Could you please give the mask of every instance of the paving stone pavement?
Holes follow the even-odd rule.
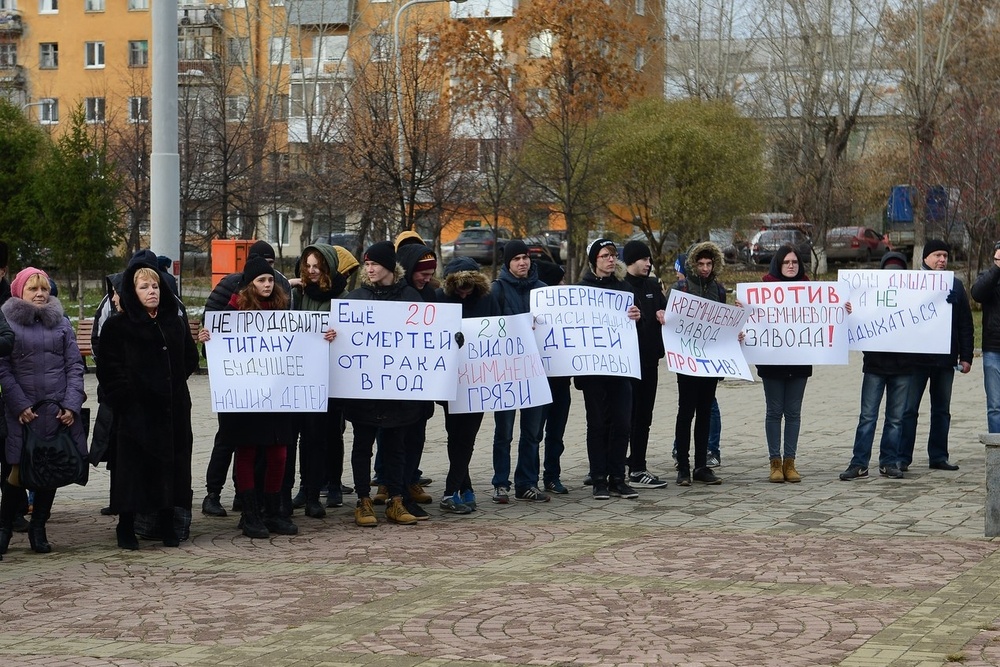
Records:
[[[300,535],[249,541],[236,530],[237,517],[209,518],[195,512],[191,539],[176,550],[145,542],[137,553],[115,547],[114,519],[98,515],[107,498],[107,472],[93,471],[89,485],[59,491],[48,533],[55,551],[45,556],[29,552],[24,535],[16,534],[0,570],[0,665],[304,666],[443,667],[506,665],[753,665],[937,666],[961,658],[964,665],[1000,665],[1000,556],[997,542],[983,538],[985,400],[979,366],[955,381],[951,451],[960,472],[928,471],[922,445],[906,480],[837,480],[849,460],[859,404],[860,354],[847,367],[818,367],[807,388],[798,461],[802,484],[768,484],[761,384],[726,381],[718,390],[724,425],[722,485],[640,491],[639,500],[594,501],[581,482],[587,471],[582,395],[575,391],[561,478],[572,491],[547,503],[490,503],[492,421],[487,418],[472,466],[481,509],[470,516],[443,515],[431,504],[431,520],[416,526],[354,527],[350,507],[331,510],[323,521],[296,515]],[[675,376],[662,371],[650,456],[653,471],[672,478],[670,450],[676,402]],[[202,482],[216,422],[208,407],[208,378],[191,379],[195,408],[195,481]],[[441,409],[430,423],[423,470],[436,481],[427,489],[439,499],[447,466]],[[928,401],[925,397],[918,438],[927,438]],[[195,488],[196,507],[204,489]]]

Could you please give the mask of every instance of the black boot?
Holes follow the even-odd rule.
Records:
[[[173,508],[161,509],[159,515],[159,524],[162,542],[165,547],[178,547],[180,543],[179,538],[176,532],[174,521],[174,512]]]
[[[310,489],[305,493],[305,508],[304,512],[307,517],[314,518],[321,518],[325,517],[326,513],[322,503],[319,500],[319,493]]]
[[[226,517],[227,513],[225,509],[221,504],[220,494],[217,492],[209,492],[204,499],[202,505],[202,511],[205,515],[217,517]]]
[[[117,543],[120,548],[128,550],[139,550],[139,545],[134,530],[134,513],[130,512],[124,512],[119,515],[119,519],[116,528]]]
[[[6,492],[7,486],[6,480],[3,483],[3,495],[0,499],[0,555],[7,553],[13,532],[14,518],[16,514],[16,509],[10,501],[9,494]]]
[[[268,530],[272,533],[283,535],[295,535],[299,532],[297,526],[288,518],[282,516],[280,508],[281,504],[280,492],[271,494],[265,494],[264,499],[264,524]]]
[[[251,491],[239,493],[240,500],[243,508],[241,519],[242,534],[250,538],[265,539],[271,537],[266,525],[264,524],[258,504],[255,492]]]
[[[52,547],[47,538],[45,527],[47,521],[50,517],[51,508],[54,500],[55,490],[36,490],[34,504],[28,529],[29,545],[34,552],[43,554],[52,552]]]
[[[293,514],[293,509],[292,498],[290,489],[284,489],[280,492],[279,499],[280,497],[279,515],[284,518],[290,518]]]

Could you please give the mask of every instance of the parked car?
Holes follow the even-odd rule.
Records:
[[[719,228],[710,230],[709,235],[710,241],[721,247],[726,264],[746,264],[750,263],[750,245],[746,237],[740,231],[731,229]]]
[[[482,264],[493,264],[495,249],[497,258],[502,262],[503,246],[511,239],[510,232],[500,227],[495,236],[492,229],[488,227],[464,229],[459,235],[454,244],[454,257],[469,257]]]
[[[758,232],[751,241],[750,246],[751,261],[757,264],[769,264],[776,250],[783,245],[789,245],[797,249],[803,259],[807,264],[811,263],[812,251],[812,243],[810,237],[798,229],[770,229]]]
[[[858,226],[832,228],[828,231],[826,237],[826,255],[829,260],[869,262],[880,259],[891,248],[881,234],[870,228]]]
[[[542,259],[554,262],[560,264],[564,262],[565,255],[562,248],[563,241],[566,237],[566,232],[563,230],[548,230],[533,236],[525,237],[524,240],[528,247],[530,255],[532,259]]]

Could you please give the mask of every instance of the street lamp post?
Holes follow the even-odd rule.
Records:
[[[393,21],[393,52],[395,71],[395,93],[397,109],[397,156],[401,191],[403,195],[403,205],[405,210],[407,190],[404,175],[405,169],[405,132],[403,116],[402,65],[400,42],[401,42],[399,25],[402,14],[410,7],[417,4],[425,4],[441,2],[445,0],[408,0],[396,11]],[[458,5],[468,0],[450,0]]]
[[[30,102],[22,104],[21,107],[22,112],[32,107],[36,107],[48,105],[53,103],[56,101],[52,98],[43,98],[36,102]]]

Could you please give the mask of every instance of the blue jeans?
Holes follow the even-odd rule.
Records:
[[[520,409],[520,435],[518,445],[518,457],[514,480],[515,490],[525,490],[538,485],[540,464],[539,457],[539,445],[542,434],[542,426],[545,407],[539,407]],[[507,488],[511,487],[510,474],[511,463],[510,454],[516,410],[494,412],[495,428],[493,446],[493,461],[494,473],[492,486]]]
[[[765,419],[765,434],[770,459],[782,458],[782,418],[784,418],[784,458],[795,458],[801,422],[801,408],[808,377],[792,377],[790,378],[762,378],[765,397],[766,412]]]
[[[1000,351],[984,351],[982,353],[982,360],[984,376],[984,383],[986,395],[988,431],[992,433],[1000,433]]]
[[[952,367],[930,366],[915,366],[910,379],[906,405],[904,409],[902,433],[899,452],[900,464],[908,466],[912,463],[920,404],[929,381],[930,387],[931,410],[929,432],[927,445],[928,459],[931,464],[948,461],[948,440],[951,420],[950,405],[955,371]]]
[[[861,409],[858,426],[856,432],[853,455],[850,465],[867,468],[871,457],[875,431],[883,392],[886,398],[885,415],[880,443],[879,466],[899,466],[898,452],[902,428],[902,420],[910,379],[910,375],[883,375],[872,373],[864,373],[861,392]]]

